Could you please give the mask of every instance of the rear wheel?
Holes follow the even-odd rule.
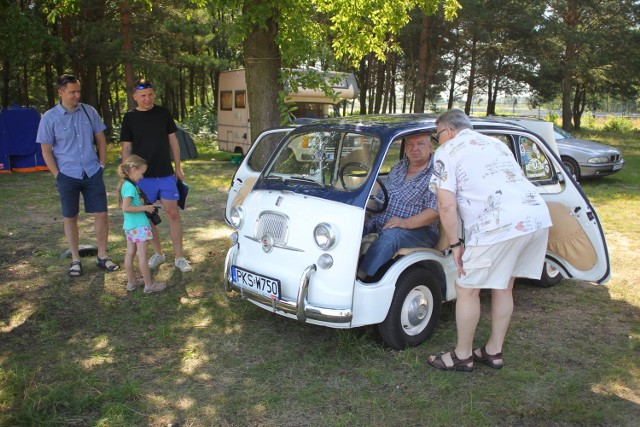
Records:
[[[545,262],[542,273],[541,279],[532,281],[534,285],[544,288],[548,288],[554,286],[560,282],[563,278],[561,272],[550,264]]]
[[[396,350],[400,350],[421,344],[431,336],[439,319],[442,303],[441,291],[438,280],[431,276],[427,270],[415,268],[402,274],[398,280],[391,305],[386,319],[378,325],[379,331],[385,344]]]

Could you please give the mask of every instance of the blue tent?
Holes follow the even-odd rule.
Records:
[[[0,110],[0,173],[7,173],[12,171],[21,172],[28,172],[48,170],[41,153],[41,148],[36,142],[36,137],[40,119],[40,115],[34,108],[15,106],[8,107],[10,108]]]

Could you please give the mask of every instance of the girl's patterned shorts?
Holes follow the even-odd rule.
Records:
[[[131,242],[136,243],[152,240],[153,238],[152,230],[151,226],[141,226],[129,230],[125,230],[126,239]]]

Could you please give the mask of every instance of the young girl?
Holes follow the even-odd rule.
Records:
[[[120,203],[122,207],[124,222],[123,226],[127,241],[127,250],[125,260],[125,268],[128,282],[127,291],[133,291],[143,283],[135,278],[134,265],[134,258],[137,252],[140,271],[143,277],[145,293],[159,292],[166,288],[166,284],[153,282],[148,264],[147,255],[148,244],[153,238],[151,226],[145,212],[153,212],[154,206],[145,204],[141,199],[136,183],[142,178],[147,168],[147,161],[136,155],[131,155],[119,167],[119,172],[121,179],[118,189]]]

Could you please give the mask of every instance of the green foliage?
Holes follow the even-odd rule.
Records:
[[[545,117],[544,120],[552,123],[557,124],[558,120],[560,119],[560,115],[554,111],[550,111]]]
[[[632,121],[625,117],[617,116],[613,116],[609,115],[603,126],[603,130],[608,131],[618,132],[625,133],[633,131],[634,127]]]
[[[595,115],[589,114],[586,119],[586,123],[584,123],[585,127],[593,129],[597,128],[596,127],[596,120],[594,116]]]
[[[216,130],[217,124],[215,111],[211,107],[203,105],[194,106],[188,107],[188,112],[187,117],[179,123],[185,130],[193,136],[196,135],[210,135]]]
[[[453,19],[460,5],[457,0],[360,0],[355,8],[353,0],[314,0],[319,12],[327,15],[330,22],[330,32],[332,40],[332,47],[337,58],[350,60],[355,64],[371,52],[379,59],[383,62],[390,51],[397,51],[395,36],[410,20],[410,13],[414,8],[419,7],[429,14],[435,13],[439,4],[443,3],[446,19]]]
[[[279,113],[281,120],[280,125],[285,126],[289,124],[294,111],[297,110],[295,103],[287,102],[287,94],[283,91],[278,92],[277,104]]]
[[[545,20],[541,22],[535,36],[539,43],[535,43],[536,73],[528,80],[534,92],[547,100],[561,95],[563,108],[563,117],[567,118],[576,113],[576,107],[570,107],[579,96],[592,101],[596,96],[609,95],[627,97],[636,95],[638,86],[638,60],[639,56],[637,1],[629,0],[571,1],[561,0],[551,0],[542,3],[546,5]],[[563,92],[561,82],[566,85]]]

